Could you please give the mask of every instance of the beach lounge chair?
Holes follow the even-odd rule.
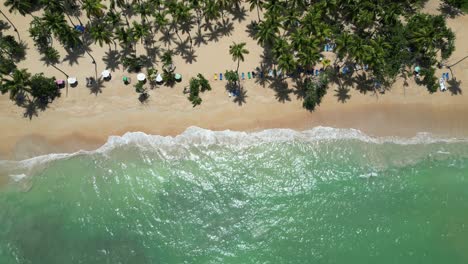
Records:
[[[219,75],[219,80],[223,80],[223,74],[221,72]]]
[[[268,75],[270,77],[274,77],[274,73],[272,69],[270,69]]]
[[[251,79],[251,72],[249,72],[247,73],[248,79]]]
[[[214,75],[214,80],[218,80],[218,76],[216,72]]]
[[[440,90],[441,91],[446,91],[447,89],[445,85],[445,82],[444,78],[440,78],[439,82]]]
[[[315,76],[318,76],[319,74],[319,70],[317,68],[315,71]]]
[[[241,75],[242,76],[242,80],[245,80],[245,75],[243,71]]]
[[[262,78],[263,80],[264,76],[264,72],[262,71],[260,71],[259,74],[260,74],[260,78]]]

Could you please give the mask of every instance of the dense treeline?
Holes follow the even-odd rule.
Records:
[[[319,104],[331,81],[341,85],[356,85],[363,89],[373,90],[389,88],[399,77],[410,78],[415,66],[421,67],[419,82],[431,92],[436,92],[437,79],[434,75],[436,67],[442,65],[454,50],[454,34],[446,25],[444,17],[423,14],[419,12],[426,0],[284,0],[247,0],[247,4],[257,12],[258,21],[249,26],[251,34],[265,50],[265,65],[273,67],[279,76],[292,76],[298,88],[303,90],[304,107],[312,111]],[[60,55],[55,46],[54,38],[68,52],[81,51],[89,56],[94,64],[97,79],[97,64],[89,47],[93,43],[116,50],[120,47],[119,59],[128,71],[138,71],[145,67],[150,67],[156,56],[137,54],[136,45],[144,45],[148,50],[158,44],[154,34],[160,32],[164,37],[174,33],[181,43],[187,43],[192,51],[194,39],[193,31],[200,33],[202,27],[225,22],[225,17],[242,11],[242,0],[192,0],[188,1],[166,0],[112,0],[108,1],[94,0],[6,0],[4,4],[11,12],[33,17],[28,33],[34,39],[37,50],[42,54],[44,62],[55,67],[60,60]],[[3,45],[1,69],[2,79],[11,79],[10,73],[15,71],[14,60],[10,55],[25,53],[12,51],[20,46],[18,34],[18,42],[11,36],[2,37],[2,43],[10,43],[7,48]],[[238,64],[248,52],[244,43],[234,44],[229,51]],[[192,89],[192,101],[196,106],[200,101],[196,89]],[[447,4],[460,5],[463,1],[446,0]],[[165,46],[171,39],[162,37],[160,46]],[[2,81],[2,92],[12,91]],[[309,73],[320,69],[321,78]],[[83,33],[76,26],[86,28]],[[237,79],[232,76],[231,80],[235,83]],[[171,55],[171,49],[164,53]],[[138,91],[146,91],[140,86]],[[8,20],[14,29],[15,24]],[[198,87],[194,81],[192,87]]]
[[[425,1],[398,0],[394,1],[378,0],[367,1],[345,0],[300,1],[257,1],[251,0],[251,9],[257,8],[265,14],[257,26],[255,37],[268,51],[274,64],[284,71],[291,74],[299,68],[306,71],[318,64],[322,64],[320,68],[341,86],[344,82],[355,83],[362,89],[386,88],[390,87],[399,76],[406,78],[412,75],[415,66],[421,67],[420,83],[426,86],[430,92],[436,92],[437,79],[434,75],[435,67],[442,64],[453,52],[455,35],[447,26],[443,17],[424,14],[417,12]],[[313,110],[320,101],[320,97],[315,94],[319,87],[323,85],[323,81],[316,85],[310,85],[311,81],[300,81],[310,87],[306,89],[304,107]],[[323,46],[332,48],[336,58],[331,63],[323,58]]]

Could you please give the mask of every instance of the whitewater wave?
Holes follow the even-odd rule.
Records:
[[[312,129],[303,131],[297,131],[290,129],[270,129],[257,132],[244,132],[227,130],[221,131],[215,131],[204,129],[197,127],[190,127],[181,134],[174,137],[170,136],[149,135],[142,132],[130,132],[126,133],[122,136],[110,136],[105,144],[96,150],[88,151],[83,150],[73,153],[60,153],[43,155],[19,161],[0,161],[0,169],[3,171],[9,171],[8,175],[13,179],[17,179],[17,175],[30,175],[33,169],[44,167],[51,161],[70,158],[78,155],[101,154],[105,154],[112,150],[117,148],[131,145],[136,146],[144,150],[152,150],[156,149],[169,156],[177,152],[177,149],[185,149],[191,146],[195,147],[226,146],[236,149],[240,149],[262,144],[288,142],[315,142],[339,140],[356,140],[368,143],[377,144],[389,144],[408,145],[442,143],[467,143],[468,139],[446,138],[438,137],[434,136],[429,133],[419,133],[415,136],[410,138],[394,137],[373,137],[368,135],[357,129],[343,129],[327,127],[316,127]]]

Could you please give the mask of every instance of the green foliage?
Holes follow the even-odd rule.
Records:
[[[167,86],[173,86],[175,83],[176,82],[175,75],[174,73],[170,71],[164,70],[163,72],[163,76],[162,76],[164,81]]]
[[[173,52],[170,50],[166,50],[163,54],[161,58],[162,64],[163,62],[164,67],[171,66],[169,65],[173,64],[173,58],[172,60]]]
[[[144,58],[140,56],[141,57],[137,57],[133,54],[130,54],[122,59],[122,65],[126,68],[128,72],[139,72],[142,68],[144,65]]]
[[[314,111],[320,104],[327,91],[327,83],[322,83],[323,79],[321,82],[315,82],[309,78],[304,79],[304,88],[306,92],[303,103],[303,107],[308,110],[310,111]]]
[[[145,86],[144,88],[144,83],[139,81],[140,82],[137,82],[134,86],[136,92],[139,93],[144,93],[146,90]]]
[[[2,74],[6,75],[11,73],[12,72],[16,69],[16,65],[14,63],[11,59],[3,58],[1,55],[0,57],[0,75]]]
[[[188,100],[192,103],[193,107],[194,107],[201,104],[202,100],[200,96],[200,90],[201,92],[210,91],[211,87],[208,81],[203,75],[199,73],[196,78],[191,78],[189,82],[189,95]]]
[[[17,62],[25,58],[26,53],[26,49],[25,46],[20,43],[18,43],[14,37],[10,35],[2,36],[0,34],[0,51],[6,53],[9,57],[11,59]]]
[[[231,83],[237,83],[235,82],[239,81],[239,77],[238,73],[232,70],[229,70],[225,72],[225,76],[224,76],[227,81]]]
[[[417,12],[427,0],[362,1],[334,0],[330,1],[321,0],[317,1],[266,1],[259,7],[265,9],[264,18],[255,28],[254,38],[267,49],[267,60],[271,61],[286,72],[294,72],[297,68],[310,69],[316,65],[326,44],[335,44],[333,51],[337,56],[337,60],[333,62],[326,59],[322,61],[323,67],[334,66],[357,65],[361,67],[366,66],[366,73],[361,75],[369,81],[376,80],[388,86],[392,84],[399,75],[405,75],[407,71],[417,65],[426,68],[434,67],[437,63],[450,57],[453,52],[455,36],[447,26],[443,17],[423,14]],[[428,81],[423,83],[430,92],[433,88],[432,83]],[[256,1],[249,1],[253,8],[260,4]],[[337,78],[349,78],[349,76],[338,76]]]
[[[60,91],[57,86],[55,82],[55,78],[49,78],[45,77],[42,73],[33,75],[31,78],[30,83],[30,93],[36,100],[40,100],[41,102],[46,104],[51,102],[58,97],[60,97]]]
[[[421,81],[422,84],[425,85],[430,93],[433,93],[437,91],[438,83],[438,78],[435,77],[435,68],[431,67],[429,68],[423,68],[420,72],[421,77],[423,77]]]
[[[467,11],[468,13],[468,0],[445,0],[441,1],[448,5],[462,10],[466,13]]]
[[[211,85],[210,85],[208,80],[201,74],[200,73],[197,75],[200,86],[201,92],[210,91],[212,90]]]
[[[202,100],[199,96],[200,90],[200,84],[199,80],[195,78],[191,78],[189,82],[189,91],[190,91],[188,99],[192,102],[193,107],[194,107],[201,104]]]

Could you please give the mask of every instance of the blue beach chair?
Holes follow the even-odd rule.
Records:
[[[219,80],[223,80],[223,74],[221,72],[219,75]]]
[[[245,80],[245,75],[243,71],[241,75],[242,76],[242,80]]]

